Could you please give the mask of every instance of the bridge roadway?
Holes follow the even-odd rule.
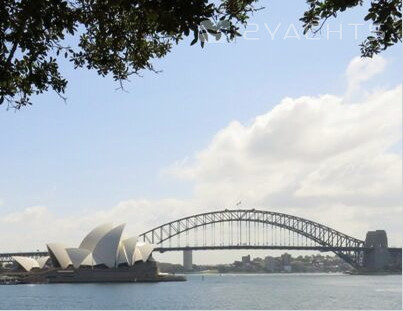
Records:
[[[163,252],[172,251],[178,251],[195,250],[193,251],[202,250],[266,250],[264,249],[273,250],[314,250],[323,252],[336,251],[360,251],[371,250],[371,248],[357,247],[335,247],[313,246],[278,246],[256,245],[229,245],[227,246],[224,245],[220,246],[196,246],[174,247],[158,247],[154,250],[163,253]]]
[[[244,249],[291,250],[299,250],[329,252],[333,252],[356,269],[380,269],[390,264],[395,264],[401,256],[401,248],[388,248],[387,235],[384,230],[367,231],[365,240],[358,239],[319,223],[293,215],[264,210],[248,209],[239,209],[231,210],[225,209],[198,214],[174,220],[154,228],[140,235],[139,240],[156,245],[156,251],[164,252],[173,251],[182,251],[190,263],[191,254],[193,250],[236,250]],[[13,256],[25,256],[36,257],[47,255],[47,252],[16,253],[0,254],[0,261],[11,261]],[[393,254],[393,262],[388,254]]]
[[[315,246],[284,246],[250,245],[222,245],[220,246],[195,246],[173,247],[156,247],[155,251],[162,253],[170,251],[185,251],[192,250],[190,251],[207,250],[298,250],[327,252],[344,251],[368,251],[372,249],[367,247],[337,247]],[[4,253],[0,253],[0,262],[13,262],[12,257],[16,256],[33,257],[31,258],[46,256],[50,254],[45,251],[39,251],[35,252],[24,252]],[[397,253],[402,252],[402,248],[394,247],[388,248],[389,252],[393,253]]]

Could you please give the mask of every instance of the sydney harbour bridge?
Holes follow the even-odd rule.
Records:
[[[276,250],[314,250],[324,252],[333,252],[357,270],[368,269],[380,269],[389,265],[401,265],[401,248],[388,247],[386,232],[382,230],[369,231],[364,241],[313,221],[292,215],[262,210],[248,209],[227,210],[208,212],[178,219],[154,228],[140,235],[138,239],[156,245],[155,251],[163,252],[174,251],[184,251],[184,263],[191,264],[192,251],[217,250],[259,249]],[[10,253],[0,254],[0,261],[10,261],[11,257],[16,255],[33,257],[46,255],[46,252],[31,252],[27,253]]]

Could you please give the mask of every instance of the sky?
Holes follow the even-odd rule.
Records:
[[[347,234],[364,240],[367,230],[386,229],[391,245],[401,246],[402,207],[402,160],[401,43],[371,59],[360,59],[359,45],[369,33],[370,25],[364,23],[365,7],[345,12],[327,23],[318,36],[304,37],[299,19],[306,8],[306,3],[288,0],[267,3],[264,9],[255,13],[242,36],[232,43],[222,41],[209,43],[202,49],[185,39],[163,59],[154,62],[159,74],[144,72],[142,77],[132,77],[122,92],[111,77],[102,78],[92,71],[73,69],[68,62],[61,61],[62,74],[69,80],[66,104],[53,91],[33,98],[34,105],[17,111],[0,108],[0,213],[0,252],[44,249],[47,242],[62,242],[74,246],[95,226],[105,222],[126,223],[126,232],[138,234],[171,220],[201,212],[235,207],[242,200],[242,208],[256,208],[293,214],[325,224]],[[245,254],[264,256],[269,252],[229,252],[199,252],[193,255],[196,263],[232,262]],[[158,260],[181,262],[181,253],[156,255]]]

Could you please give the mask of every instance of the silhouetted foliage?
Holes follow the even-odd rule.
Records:
[[[31,96],[52,89],[63,98],[68,81],[60,75],[57,57],[66,57],[76,69],[83,67],[96,70],[102,76],[111,74],[115,80],[121,83],[142,70],[155,70],[151,61],[165,56],[173,46],[187,36],[193,36],[192,44],[199,42],[203,46],[210,33],[218,39],[223,35],[230,41],[240,35],[239,28],[247,23],[250,14],[256,10],[254,5],[257,0],[223,0],[219,1],[203,0],[1,0],[0,5],[0,105],[5,101],[10,106],[18,109],[29,104]],[[394,0],[377,0],[371,2],[371,8],[366,18],[373,21],[379,31],[375,37],[370,37],[362,44],[362,54],[368,57],[401,40],[401,2]],[[310,7],[302,19],[305,31],[318,31],[319,22],[351,7],[361,5],[363,1],[353,0],[307,0]],[[66,36],[72,36],[77,43],[73,46],[65,46]]]
[[[373,32],[361,45],[361,55],[365,57],[371,57],[376,54],[401,41],[402,35],[402,13],[401,15],[402,4],[401,0],[374,0],[370,2],[370,7],[368,13],[363,20],[368,21],[372,21],[374,27]],[[332,17],[337,17],[337,14],[350,8],[363,5],[364,0],[307,0],[309,8],[301,19],[304,24],[304,33],[310,31],[319,32],[326,20]]]

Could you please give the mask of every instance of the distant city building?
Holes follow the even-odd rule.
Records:
[[[208,267],[209,270],[217,269],[220,273],[233,272],[256,273],[290,273],[297,272],[295,273],[312,272],[340,272],[351,271],[353,268],[337,256],[307,255],[294,258],[289,253],[284,253],[279,257],[267,256],[263,259],[258,257],[251,259],[251,256],[243,256],[241,261],[235,261],[231,264],[221,265],[214,266],[214,265]],[[196,271],[202,271],[199,269],[206,269],[206,266],[200,266],[194,265],[193,268]]]
[[[251,259],[250,261],[250,255],[246,255],[248,256],[242,256],[242,263],[246,264],[244,263],[250,263]]]
[[[277,271],[277,261],[274,257],[268,256],[266,257],[265,258],[265,269],[268,273],[269,272],[273,273]]]
[[[282,264],[283,266],[290,265],[291,261],[292,258],[290,254],[286,253],[285,252],[282,256],[281,254],[281,258]]]
[[[290,261],[292,262],[290,263],[292,272],[306,272],[305,270],[305,266],[304,262],[296,260],[292,260],[294,261]]]

